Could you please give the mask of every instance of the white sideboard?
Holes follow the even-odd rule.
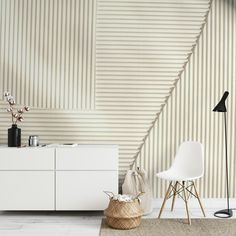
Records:
[[[14,148],[0,147],[0,210],[93,210],[102,210],[106,208],[108,204],[108,198],[103,192],[104,190],[118,193],[118,146],[112,145],[80,145],[76,147],[60,147],[56,148],[42,147],[30,148],[32,147],[22,148]]]

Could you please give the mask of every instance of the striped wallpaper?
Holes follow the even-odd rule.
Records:
[[[14,93],[19,103],[27,103],[31,106],[39,108],[80,109],[94,109],[95,83],[95,36],[96,4],[96,0],[36,0],[0,0],[0,24],[1,46],[0,51],[1,55],[0,86],[1,90],[10,91]]]
[[[196,112],[202,106],[206,111],[207,104],[202,96],[199,102],[196,97],[204,87],[204,93],[210,96],[211,106],[221,95],[220,89],[213,93],[211,83],[215,83],[214,76],[222,83],[221,77],[217,77],[222,71],[217,74],[213,73],[213,65],[210,70],[206,67],[212,60],[216,60],[218,51],[212,52],[217,46],[221,46],[234,36],[227,34],[233,26],[233,11],[229,15],[226,7],[222,9],[217,5],[220,1],[214,2],[209,17],[210,0],[128,0],[39,0],[0,0],[0,91],[9,90],[16,96],[17,102],[31,105],[32,111],[26,114],[22,129],[24,143],[30,134],[39,134],[42,143],[60,142],[68,142],[106,144],[120,144],[120,179],[122,179],[126,170],[136,155],[140,155],[140,163],[148,170],[154,191],[155,196],[161,196],[165,186],[163,182],[155,182],[154,173],[165,168],[170,164],[176,148],[181,141],[188,138],[202,140],[207,124],[215,124],[211,114]],[[216,184],[202,181],[200,186],[204,196],[221,196],[225,193],[222,184],[219,189]],[[8,114],[1,112],[0,121],[0,143],[6,143],[6,129],[10,126]],[[222,34],[220,28],[227,28],[225,39],[220,43],[216,40],[217,34]],[[209,158],[208,167],[212,164],[218,168],[219,156],[215,159],[212,153]],[[211,139],[210,146],[205,149],[209,153],[214,149],[216,140]],[[0,107],[2,111],[5,106],[1,100]],[[180,106],[185,98],[186,106]],[[223,17],[228,17],[223,26]],[[226,5],[228,1],[221,1]],[[213,57],[206,57],[205,53]],[[220,151],[223,155],[223,146]],[[214,172],[213,178],[218,172]]]
[[[176,1],[148,1],[138,0],[134,1],[100,0],[97,3],[96,44],[96,108],[100,110],[137,110],[145,112],[159,113],[169,94],[185,64],[199,34],[209,5],[209,1],[184,1],[178,4]]]
[[[235,130],[236,110],[236,70],[235,66],[236,52],[236,0],[230,0],[224,1],[220,0],[213,0],[207,22],[200,37],[197,45],[180,79],[173,90],[162,112],[153,126],[139,155],[139,164],[147,169],[151,180],[154,192],[157,197],[163,196],[167,183],[156,178],[154,174],[170,166],[178,147],[180,143],[186,140],[198,140],[204,144],[205,154],[205,176],[198,184],[202,196],[207,197],[225,197],[226,193],[224,132],[223,113],[214,113],[212,110],[223,94],[225,90],[229,90],[229,97],[227,101],[228,113],[228,140],[230,179],[230,197],[236,197],[236,187],[235,183],[236,173],[236,148],[236,134]]]

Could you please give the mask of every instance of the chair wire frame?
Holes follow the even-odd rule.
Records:
[[[194,181],[182,181],[182,184],[180,181],[171,181],[169,185],[164,199],[162,204],[158,218],[160,218],[166,202],[168,199],[172,198],[171,212],[172,210],[173,212],[175,200],[176,196],[178,196],[185,202],[185,206],[188,220],[188,224],[191,224],[191,220],[189,214],[188,201],[190,197],[194,197],[197,198],[199,204],[204,217],[206,216],[198,193],[195,185]],[[194,189],[194,193],[193,191]]]

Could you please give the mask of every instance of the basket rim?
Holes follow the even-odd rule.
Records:
[[[106,209],[104,212],[104,214],[107,218],[108,217],[119,219],[126,219],[137,218],[142,217],[144,212],[142,211],[141,211],[138,213],[134,215],[130,216],[122,216],[116,217],[113,215],[108,214]]]
[[[117,199],[110,198],[110,201],[114,201],[122,204],[128,204],[133,203],[137,201],[139,202],[139,200],[138,199],[134,199],[134,200],[128,202],[124,201],[120,201]]]

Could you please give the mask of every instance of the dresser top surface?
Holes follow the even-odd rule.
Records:
[[[25,146],[27,147],[9,147],[6,145],[1,145],[0,143],[0,149],[7,149],[5,148],[14,149],[28,149],[47,148],[118,148],[118,145],[107,145],[87,144],[67,145],[69,144],[55,144],[43,145],[35,147]]]

